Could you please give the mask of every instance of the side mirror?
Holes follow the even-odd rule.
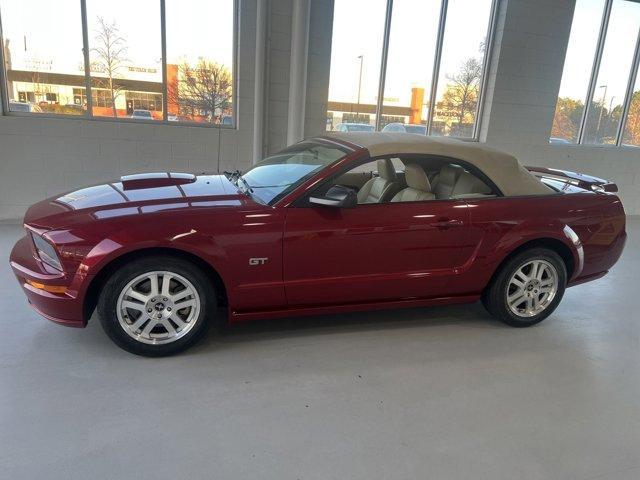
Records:
[[[339,208],[355,208],[357,204],[357,195],[355,190],[341,185],[334,185],[321,197],[310,197],[309,200],[310,204]]]

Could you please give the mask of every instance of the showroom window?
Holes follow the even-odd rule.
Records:
[[[638,63],[640,59],[640,3],[634,0],[577,0],[560,89],[550,139],[551,144],[578,144],[640,146],[640,86],[637,79]]]
[[[489,0],[335,0],[326,130],[351,131],[376,130],[448,136],[477,139],[483,90],[497,2]]]
[[[0,79],[4,110],[7,114],[72,115],[150,122],[171,122],[231,126],[235,125],[234,88],[237,0],[110,0],[59,0],[55,2],[44,0],[0,0],[0,30],[2,69]],[[215,37],[211,36],[211,19],[216,25]],[[25,12],[39,12],[26,16]]]

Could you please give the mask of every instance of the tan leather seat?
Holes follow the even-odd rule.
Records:
[[[399,185],[394,167],[390,159],[381,159],[377,161],[377,168],[379,176],[367,181],[358,192],[357,196],[359,204],[374,203],[381,203],[389,201],[398,191],[400,187]]]
[[[456,183],[462,172],[462,168],[448,164],[442,167],[438,175],[434,180],[433,191],[435,195],[436,199],[447,199],[451,197]]]
[[[392,202],[407,202],[429,200],[435,199],[435,195],[431,192],[431,186],[427,175],[423,168],[416,164],[407,164],[405,170],[405,179],[408,187],[402,190],[393,197]]]
[[[461,173],[451,193],[451,197],[454,198],[467,197],[475,195],[481,196],[486,195],[490,195],[492,192],[490,188],[481,180],[475,176],[465,171]]]

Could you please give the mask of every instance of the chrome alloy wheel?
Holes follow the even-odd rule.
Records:
[[[547,261],[539,259],[529,261],[520,266],[511,277],[507,286],[506,299],[508,307],[513,314],[519,317],[532,317],[537,315],[547,308],[552,302],[558,290],[558,273],[554,265]]]
[[[191,282],[182,276],[168,271],[152,271],[138,276],[129,282],[122,290],[118,298],[116,307],[118,320],[122,328],[129,336],[137,341],[148,344],[165,344],[173,342],[184,336],[193,329],[201,309],[201,302],[197,291]]]

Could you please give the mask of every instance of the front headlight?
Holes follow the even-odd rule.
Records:
[[[55,249],[51,244],[38,234],[32,232],[31,235],[33,242],[35,246],[36,252],[40,259],[46,264],[60,271],[64,271],[63,270],[61,263]]]

